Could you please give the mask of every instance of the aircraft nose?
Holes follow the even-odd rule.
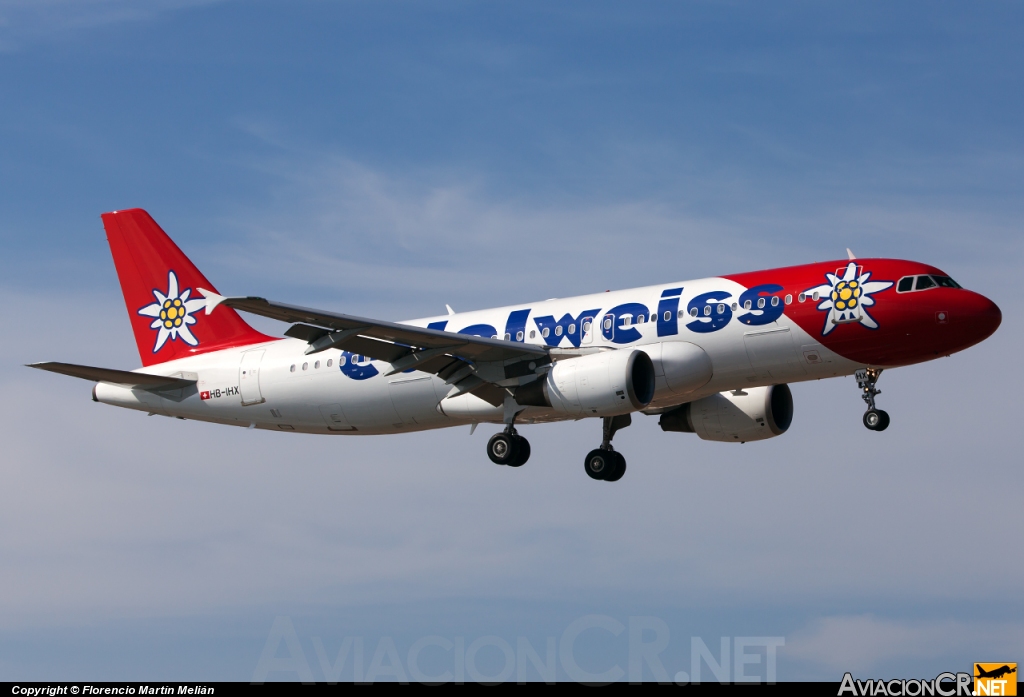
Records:
[[[1000,309],[993,301],[978,293],[968,291],[965,295],[963,305],[958,312],[967,326],[972,342],[977,343],[994,333],[1001,324],[1002,316]]]

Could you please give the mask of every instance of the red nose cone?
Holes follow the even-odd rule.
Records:
[[[1002,317],[1001,312],[996,304],[984,296],[973,292],[968,292],[964,305],[959,311],[963,318],[963,323],[968,333],[968,337],[972,344],[980,342],[994,333],[1001,323]]]

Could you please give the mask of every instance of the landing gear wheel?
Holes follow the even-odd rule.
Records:
[[[614,468],[605,476],[604,480],[611,482],[617,481],[622,478],[626,470],[626,461],[623,455],[617,452],[613,452],[610,454],[614,455],[616,460]]]
[[[889,426],[890,422],[890,418],[887,412],[883,410],[878,410],[878,412],[881,417],[881,421],[875,430],[880,432],[885,430]]]
[[[869,430],[878,431],[883,431],[890,425],[890,418],[887,412],[883,410],[870,409],[863,415],[863,423]]]
[[[613,473],[617,468],[618,460],[614,451],[600,449],[596,449],[587,454],[585,461],[585,469],[587,473],[592,479],[599,480],[605,480],[609,473]]]
[[[491,437],[487,445],[487,453],[492,462],[499,465],[507,465],[515,462],[519,453],[519,440],[524,440],[512,434],[508,434],[501,432]]]
[[[513,467],[519,467],[526,463],[530,457],[531,451],[530,445],[527,439],[521,436],[517,435],[513,437],[516,444],[517,455],[513,460],[508,462],[507,465]]]

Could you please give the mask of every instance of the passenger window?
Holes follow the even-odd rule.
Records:
[[[787,305],[791,305],[793,300],[793,298],[792,294],[787,294],[785,298],[785,304]]]
[[[632,322],[632,315],[622,315],[622,326],[627,327],[631,326]]]
[[[765,307],[766,302],[764,297],[759,297],[757,303],[757,307],[760,309]]]
[[[803,292],[798,295],[798,302],[802,303],[806,301],[806,296]]]
[[[348,360],[346,356],[342,355],[339,359],[339,367],[342,367],[346,365]]]
[[[818,291],[814,291],[812,295],[812,299],[815,303],[816,302],[820,299],[820,295]]]
[[[314,369],[319,369],[320,365],[320,361],[318,359],[314,364]]]
[[[738,310],[738,303],[733,302],[731,306],[732,311],[734,312]]]
[[[550,336],[550,332],[549,328],[544,328],[541,333],[543,338],[547,338]],[[561,334],[560,327],[556,327],[556,335],[560,335]]]
[[[706,316],[710,316],[711,314],[711,309],[710,305],[706,305],[704,309],[704,315]]]
[[[752,304],[751,300],[745,300],[743,306],[745,310],[749,310],[752,308]]]
[[[924,275],[917,277],[916,288],[918,291],[935,287],[935,283],[930,276]]]
[[[290,372],[295,372],[296,368],[296,367],[293,363],[290,367]]]
[[[779,296],[773,296],[771,301],[771,305],[774,307],[778,306],[780,301],[778,297]]]
[[[308,363],[303,363],[302,365],[302,369],[303,371],[307,370],[308,366]]]
[[[667,322],[671,320],[671,311],[665,311],[664,314],[664,321]]]
[[[327,367],[329,368],[332,367],[333,363],[333,359],[328,359],[326,366]]]
[[[913,286],[914,276],[908,276],[901,279],[900,280],[897,288],[898,292],[909,292],[913,290]]]
[[[505,341],[509,341],[511,339],[511,335],[509,333],[505,333],[503,338]]]
[[[524,337],[524,333],[522,331],[518,331],[516,335],[516,341],[520,341],[519,342],[523,341]]]
[[[568,328],[568,334],[573,335],[571,334],[575,334],[576,329],[576,325],[574,324],[570,324]],[[589,329],[589,326],[585,325],[585,331]]]
[[[690,311],[690,315],[693,317],[697,317],[698,316],[698,312],[697,308],[692,308]]]
[[[650,322],[655,322],[657,318],[656,314],[652,313],[650,317]],[[679,316],[682,317],[682,312],[680,309],[679,314]]]
[[[535,338],[536,334],[535,330],[531,330],[530,333],[530,337],[531,339]]]
[[[563,332],[563,328],[560,325],[555,327],[555,335],[557,336],[561,336]]]
[[[681,308],[677,313],[677,317],[678,319],[682,319],[685,315],[684,311]]]
[[[725,305],[723,304],[718,304],[717,309],[717,314],[722,315],[720,314],[724,314],[725,310]]]
[[[610,330],[612,325],[612,320],[610,319],[605,319],[603,325],[605,330]]]
[[[637,316],[637,324],[642,324],[646,322],[646,314],[642,314]]]
[[[585,334],[591,332],[591,322],[586,320],[581,326],[582,332]],[[573,333],[575,330],[575,324],[570,325],[570,333]]]

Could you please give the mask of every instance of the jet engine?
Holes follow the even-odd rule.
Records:
[[[646,407],[653,399],[655,387],[655,370],[650,357],[644,351],[621,349],[591,354],[556,362],[547,374],[517,389],[515,395],[516,402],[524,406],[549,407],[559,412],[575,416],[612,416],[629,413]]]
[[[696,433],[701,439],[724,442],[745,442],[771,438],[786,432],[791,424],[793,415],[793,400],[788,384],[750,388],[719,393],[686,404],[662,415],[659,424],[664,431],[688,432]]]

